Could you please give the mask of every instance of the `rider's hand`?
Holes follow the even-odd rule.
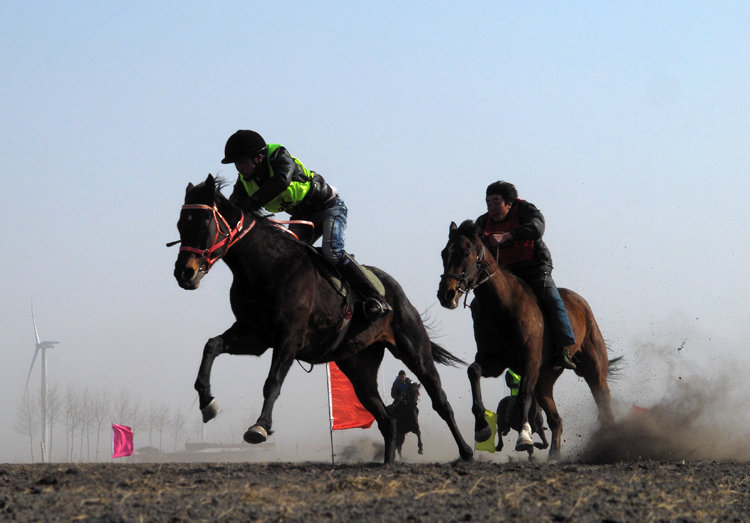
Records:
[[[512,234],[509,231],[504,233],[494,233],[489,235],[490,240],[490,244],[494,247],[500,246],[513,240]]]

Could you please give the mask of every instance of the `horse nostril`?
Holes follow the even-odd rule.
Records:
[[[189,267],[183,267],[181,268],[175,268],[174,274],[176,279],[179,281],[190,281],[194,276],[194,270]]]
[[[451,289],[450,289],[446,291],[446,296],[447,300],[452,301],[454,300],[456,294],[455,290]]]

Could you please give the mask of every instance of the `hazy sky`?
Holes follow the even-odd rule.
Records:
[[[280,143],[338,188],[350,211],[346,246],[359,260],[383,268],[398,279],[416,307],[430,316],[440,343],[470,362],[475,351],[468,309],[443,310],[436,301],[443,249],[451,220],[474,219],[484,211],[484,190],[491,181],[506,179],[544,212],[557,285],[574,289],[588,299],[614,354],[628,357],[627,379],[612,386],[623,405],[659,401],[666,376],[682,365],[718,376],[748,362],[748,197],[750,105],[750,8],[746,2],[158,2],[4,2],[0,3],[0,144],[0,228],[6,253],[0,275],[2,352],[0,387],[8,422],[0,424],[0,461],[28,461],[28,442],[12,428],[33,353],[32,297],[41,338],[61,341],[48,357],[51,383],[129,391],[145,405],[155,401],[190,411],[192,424],[200,418],[192,386],[205,340],[231,325],[228,268],[219,263],[193,293],[179,289],[171,273],[178,250],[163,245],[178,237],[175,227],[187,182],[201,182],[209,172],[234,180],[233,167],[219,164],[227,137],[238,129],[257,129],[268,142]],[[295,364],[275,410],[275,442],[299,459],[326,459],[329,441],[323,367],[306,374]],[[213,386],[225,420],[237,420],[231,431],[211,434],[214,439],[240,441],[246,425],[258,415],[269,357],[259,358],[221,356],[214,365]],[[566,372],[555,391],[569,438],[595,414],[586,384]],[[445,387],[467,440],[471,441],[470,392],[464,369],[442,369]],[[421,408],[429,460],[456,458],[448,430],[425,401]],[[386,388],[402,365],[387,354],[381,373]],[[660,365],[638,366],[643,351],[668,354]],[[487,386],[488,408],[506,392],[500,383]],[[374,429],[337,438],[380,437]],[[39,390],[38,366],[29,387]],[[446,441],[447,454],[429,453]]]

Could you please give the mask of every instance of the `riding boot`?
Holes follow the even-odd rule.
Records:
[[[575,364],[571,359],[567,347],[562,347],[556,351],[555,356],[555,364],[563,367],[569,369],[574,370],[577,368]]]
[[[391,306],[385,300],[378,291],[368,277],[362,268],[354,259],[351,255],[345,253],[339,262],[338,267],[344,277],[362,296],[364,300],[363,307],[365,316],[369,321],[373,321],[382,317],[392,310]]]

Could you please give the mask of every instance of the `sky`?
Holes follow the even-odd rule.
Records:
[[[613,356],[625,356],[624,378],[611,385],[620,409],[662,401],[676,380],[695,375],[720,381],[746,364],[750,283],[746,274],[750,149],[750,6],[745,2],[346,2],[11,2],[0,2],[0,173],[0,232],[8,253],[0,277],[0,329],[3,358],[0,388],[9,422],[15,419],[34,351],[33,305],[41,338],[61,341],[48,355],[50,384],[129,392],[145,406],[156,402],[189,412],[192,428],[201,426],[193,386],[204,341],[231,326],[229,269],[218,263],[196,291],[180,290],[171,274],[178,251],[164,244],[178,238],[176,224],[186,185],[211,173],[235,180],[233,166],[220,165],[226,138],[238,129],[254,129],[270,143],[279,143],[336,187],[349,208],[346,246],[361,262],[381,267],[397,279],[417,309],[425,313],[436,340],[459,357],[471,362],[475,351],[469,310],[443,310],[435,299],[449,225],[483,214],[485,186],[499,179],[510,181],[544,213],[557,286],[573,289],[589,300]],[[277,401],[271,459],[325,460],[330,454],[324,369],[317,365],[310,374],[295,364]],[[214,366],[212,385],[223,414],[205,427],[207,438],[236,443],[259,412],[270,353],[260,358],[221,356]],[[595,423],[595,407],[584,382],[565,372],[554,391],[565,426],[563,453]],[[465,439],[472,441],[471,399],[465,368],[439,369]],[[449,433],[425,397],[421,412],[427,461],[456,459]],[[29,442],[8,423],[0,424],[0,462],[29,462]],[[384,396],[401,364],[388,354],[379,373]],[[362,438],[381,439],[375,429],[335,434],[340,447]],[[501,380],[483,380],[489,407],[507,393]],[[28,388],[39,390],[38,362]]]

